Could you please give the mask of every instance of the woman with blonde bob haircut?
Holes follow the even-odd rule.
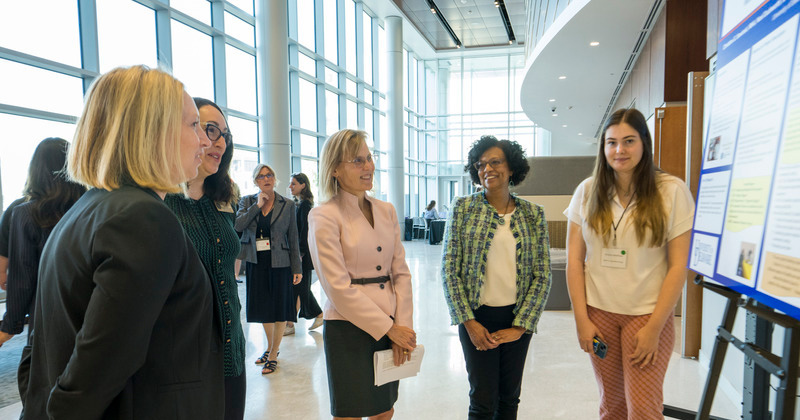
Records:
[[[333,418],[353,418],[388,419],[393,417],[393,406],[397,399],[399,382],[395,381],[379,386],[374,386],[373,357],[375,351],[392,349],[396,366],[410,359],[416,345],[416,335],[413,329],[413,304],[410,272],[406,263],[396,212],[392,205],[369,196],[367,192],[372,189],[375,164],[366,143],[366,132],[346,129],[332,135],[323,147],[320,174],[322,195],[326,203],[310,211],[308,234],[309,251],[321,285],[328,297],[324,310],[324,350],[326,355],[331,408]]]
[[[193,246],[174,214],[162,201],[167,192],[182,190],[178,185],[196,176],[204,148],[211,144],[199,127],[198,109],[179,81],[163,71],[136,66],[115,69],[99,77],[89,90],[68,159],[67,170],[73,179],[91,188],[56,224],[42,253],[30,369],[24,418],[90,418],[222,418],[224,406],[222,341],[209,278]]]

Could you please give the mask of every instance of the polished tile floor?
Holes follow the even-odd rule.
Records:
[[[426,354],[419,376],[401,381],[399,399],[395,407],[396,419],[466,419],[468,400],[468,383],[456,328],[450,326],[440,280],[440,260],[441,246],[432,246],[422,241],[404,242],[414,284],[415,326],[418,342],[426,346]],[[549,311],[542,316],[538,334],[534,336],[526,364],[519,415],[519,419],[597,419],[598,393],[588,357],[578,349],[571,312]],[[251,363],[264,351],[266,339],[260,324],[245,324],[245,333],[248,337],[247,354],[247,419],[330,419],[327,383],[321,329],[309,332],[310,321],[301,320],[297,325],[295,335],[285,337],[281,347],[279,368],[274,374],[262,376],[259,367]],[[684,359],[674,352],[665,384],[665,404],[690,409],[697,409],[705,378],[704,370],[697,361]],[[730,419],[740,419],[740,405],[731,401],[718,392],[712,414]],[[19,408],[18,404],[0,410],[0,420],[16,418]],[[322,304],[320,287],[316,283],[312,289]]]

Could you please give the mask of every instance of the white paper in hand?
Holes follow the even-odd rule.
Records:
[[[378,386],[404,378],[415,376],[419,373],[424,353],[424,346],[418,345],[411,354],[410,360],[399,366],[394,366],[393,352],[391,349],[374,352],[374,371],[375,385]]]

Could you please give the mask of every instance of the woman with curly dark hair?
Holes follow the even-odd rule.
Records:
[[[459,198],[453,202],[445,233],[443,252],[443,275],[445,296],[450,312],[452,325],[458,325],[470,386],[469,419],[516,418],[524,366],[528,348],[548,295],[551,281],[548,230],[543,208],[511,194],[509,187],[523,181],[529,170],[529,164],[519,143],[484,135],[472,145],[465,168],[475,183],[483,186],[483,191]]]
[[[30,325],[33,324],[33,309],[38,281],[38,269],[41,252],[53,227],[85,191],[84,187],[68,180],[62,172],[65,165],[68,143],[62,138],[47,138],[38,145],[31,160],[23,197],[26,201],[15,208],[10,216],[8,286],[7,310],[0,328],[0,346],[14,335],[23,332],[26,316],[30,315]],[[31,328],[27,334],[30,338]]]

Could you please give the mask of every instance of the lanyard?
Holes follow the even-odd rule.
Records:
[[[630,200],[624,209],[619,219],[615,225],[612,218],[613,235],[614,233],[613,240],[613,245],[616,246],[617,232],[617,230],[627,210],[630,206],[635,196],[635,192],[630,199]]]

